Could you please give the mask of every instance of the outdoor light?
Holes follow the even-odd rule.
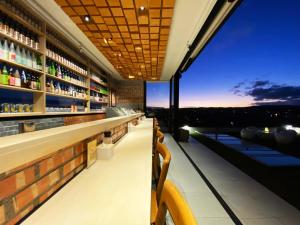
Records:
[[[84,18],[85,23],[86,22],[90,22],[90,16],[89,15],[85,15]]]
[[[265,133],[269,133],[269,128],[267,127],[265,127],[264,130]]]
[[[291,125],[287,125],[286,124],[285,129],[289,130],[293,130],[293,126]]]
[[[187,125],[186,125],[181,128],[185,130],[191,131],[191,127]]]

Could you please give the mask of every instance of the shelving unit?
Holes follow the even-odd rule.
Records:
[[[87,99],[76,97],[65,95],[59,94],[48,92],[46,92],[46,95],[59,97],[63,98],[67,98],[79,100],[84,101],[88,101],[88,99]]]
[[[40,73],[38,74],[43,74],[43,71],[35,69],[31,67],[25,66],[27,65],[19,64],[15,62],[0,58],[0,62],[5,63],[3,64],[8,64],[15,67],[20,68],[21,68],[32,71],[33,72]]]
[[[55,31],[45,21],[37,21],[39,25],[37,26],[32,24],[16,13],[0,1],[0,12],[23,26],[34,34],[38,36],[39,44],[39,50],[31,47],[20,41],[15,39],[7,34],[0,32],[0,38],[1,40],[5,39],[31,52],[36,54],[41,57],[42,65],[42,71],[14,62],[0,58],[0,64],[5,64],[16,68],[28,70],[40,78],[41,86],[41,90],[34,90],[21,87],[0,84],[0,90],[17,92],[32,93],[33,112],[27,113],[0,113],[0,118],[9,117],[43,116],[48,115],[64,115],[90,114],[104,113],[99,111],[102,110],[104,106],[108,106],[110,102],[104,101],[96,101],[91,96],[91,92],[96,92],[103,98],[109,100],[109,86],[107,82],[100,82],[92,78],[92,72],[103,79],[108,80],[97,66],[92,63],[88,57],[80,55],[72,50],[78,48],[70,43]],[[86,99],[65,95],[48,92],[46,88],[46,80],[48,79],[66,86],[70,85],[75,87],[84,89],[87,95]],[[47,104],[49,100],[53,101],[50,103],[54,105],[53,100],[57,98],[59,103],[66,101],[68,99],[75,100],[86,107],[86,112],[46,112]],[[48,59],[56,63],[75,74],[83,80],[86,85],[84,85],[51,75],[46,70],[46,60]],[[73,62],[86,70],[88,74],[84,74],[56,59],[47,55],[47,43],[59,50],[65,56]],[[92,82],[102,87],[108,91],[108,95],[99,91],[94,91],[89,87]],[[93,108],[91,111],[91,105],[100,105],[102,108]],[[95,112],[96,109],[100,112]]]
[[[18,40],[15,39],[8,35],[4,33],[0,32],[0,37],[4,39],[6,39],[19,45],[22,47],[27,48],[27,49],[40,55],[41,55],[44,53],[42,52],[41,51],[31,47]]]
[[[28,88],[19,87],[15,86],[5,85],[0,84],[0,89],[4,89],[16,91],[26,92],[35,93],[45,93],[41,90],[27,89]]]
[[[75,83],[61,78],[51,75],[47,73],[46,72],[46,77],[52,79],[59,81],[63,83],[66,83],[76,86],[86,89],[88,89],[88,87],[78,84]]]

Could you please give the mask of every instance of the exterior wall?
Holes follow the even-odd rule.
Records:
[[[121,80],[123,81],[119,81],[115,82],[116,100],[116,106],[124,107],[128,108],[137,109],[143,110],[144,98],[144,85],[143,81],[133,81]]]
[[[87,143],[96,138],[98,144],[102,143],[103,133],[97,135],[75,144],[57,151],[53,153],[20,166],[12,170],[0,174],[0,224],[15,224],[42,204],[56,192],[60,188],[86,167],[87,161],[86,155],[87,147]],[[113,144],[121,138],[128,132],[128,124],[126,123],[116,127],[111,130],[112,134]]]

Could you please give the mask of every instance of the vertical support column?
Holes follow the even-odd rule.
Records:
[[[172,114],[173,100],[172,102],[173,98],[173,77],[172,77],[169,82],[169,110],[168,123],[168,127],[169,133],[172,133]]]
[[[179,130],[178,132],[179,126],[179,84],[181,76],[182,75],[178,72],[177,72],[174,77],[173,82],[174,80],[174,92],[173,90],[174,96],[173,114],[173,120],[174,136],[175,140],[178,140],[179,134]]]
[[[46,111],[46,73],[48,73],[48,71],[46,69],[46,28],[46,23],[43,22],[43,34],[41,35],[39,35],[39,44],[42,55],[40,55],[42,63],[42,72],[43,72],[40,77],[41,89],[43,92],[37,93],[33,93],[33,110],[34,112],[38,112],[45,113]]]
[[[88,73],[86,79],[86,84],[88,89],[86,90],[87,92],[87,99],[88,101],[86,102],[87,112],[90,112],[91,111],[90,108],[91,103],[90,98],[91,100],[90,95],[90,87],[91,79],[90,79],[92,75],[91,74],[91,63],[89,59],[87,62],[87,69]]]
[[[144,81],[144,85],[143,96],[144,100],[143,101],[143,110],[145,114],[146,112],[146,105],[147,101],[146,103],[147,88],[146,81]]]

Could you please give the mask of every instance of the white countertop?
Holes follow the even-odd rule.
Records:
[[[138,113],[132,115],[110,118],[88,122],[78,124],[59,127],[43,130],[27,133],[20,134],[4,137],[0,137],[0,173],[8,171],[26,163],[27,163],[63,148],[76,143],[117,126],[139,117],[144,113]]]
[[[152,154],[152,137],[153,133],[152,128],[153,123],[151,119],[146,119],[136,126],[115,145],[113,158],[109,160],[97,160],[95,164],[88,169],[83,171],[23,222],[24,225],[51,225],[55,224],[60,225],[101,225],[137,225],[150,224],[151,186]]]

